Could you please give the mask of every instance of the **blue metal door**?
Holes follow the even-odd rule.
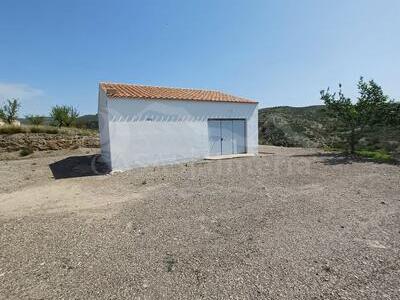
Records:
[[[233,133],[233,127],[232,129],[233,124],[232,120],[221,120],[221,154],[224,155],[228,155],[233,153],[233,148],[232,141],[233,136],[232,131]]]
[[[231,120],[218,119],[220,120],[208,120],[208,127],[209,149],[209,154],[215,156],[220,155],[224,155],[246,153],[245,128],[245,120],[235,119]]]
[[[212,155],[221,155],[221,128],[220,121],[218,120],[208,120],[208,128],[209,148],[209,154]]]
[[[243,120],[233,120],[233,127],[232,125],[233,131],[233,153],[236,154],[246,153],[245,136],[245,121]]]

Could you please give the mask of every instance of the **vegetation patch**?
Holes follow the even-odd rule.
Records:
[[[29,131],[32,133],[40,133],[55,134],[59,133],[59,129],[55,127],[47,126],[33,126],[29,128]]]
[[[26,128],[19,126],[9,125],[5,125],[0,127],[0,134],[11,134],[24,133],[26,132]]]
[[[174,267],[177,262],[177,261],[171,254],[167,254],[164,260],[164,261],[166,265],[167,272],[172,272],[174,269]]]
[[[357,152],[356,150],[356,155],[360,157],[367,158],[380,162],[394,162],[394,158],[388,153],[384,150],[378,150],[374,151],[366,150],[358,150]]]
[[[26,156],[32,154],[34,151],[32,147],[25,147],[21,149],[19,153],[19,155],[23,157],[24,156]]]

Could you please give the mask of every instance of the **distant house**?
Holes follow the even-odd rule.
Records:
[[[128,84],[100,83],[98,108],[101,151],[103,160],[114,170],[125,170],[137,167],[152,165],[157,165],[201,159],[210,156],[232,155],[245,153],[254,154],[258,153],[258,102],[216,91],[146,86]]]

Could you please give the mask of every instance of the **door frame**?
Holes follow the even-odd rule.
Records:
[[[245,149],[244,153],[248,153],[247,150],[248,150],[247,143],[247,119],[245,118],[208,118],[207,121],[207,127],[208,125],[208,121],[233,121],[237,120],[240,121],[244,121],[244,143]],[[220,155],[222,155],[222,142],[221,144]],[[222,136],[221,127],[221,122],[220,125],[220,136]],[[232,140],[232,150],[233,148],[233,138]],[[233,129],[232,132],[233,134]]]

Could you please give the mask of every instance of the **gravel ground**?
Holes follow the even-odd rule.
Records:
[[[7,299],[222,299],[400,299],[400,167],[392,165],[350,161],[314,150],[271,147],[262,147],[260,157],[193,163],[143,169],[103,176],[91,176],[89,168],[92,157],[84,151],[0,162],[0,298]],[[65,164],[67,170],[59,180],[58,168],[48,168],[56,162]]]

